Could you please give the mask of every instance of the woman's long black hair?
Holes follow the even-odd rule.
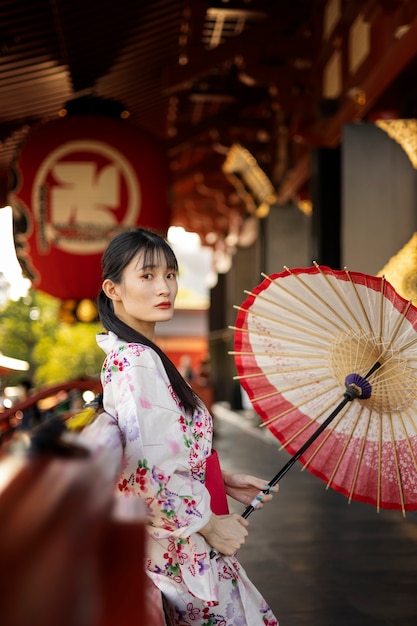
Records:
[[[165,239],[152,231],[139,228],[123,232],[117,235],[112,239],[102,257],[102,281],[109,279],[118,285],[121,281],[124,269],[140,251],[144,256],[144,265],[152,265],[157,258],[164,258],[168,268],[178,271],[178,262],[172,249]],[[115,316],[112,300],[101,290],[98,297],[98,309],[101,322],[106,330],[114,332],[120,339],[130,343],[140,343],[153,349],[160,357],[175,393],[187,412],[193,412],[199,404],[199,399],[181,375],[175,366],[165,353],[153,342]]]

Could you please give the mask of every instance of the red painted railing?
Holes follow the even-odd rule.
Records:
[[[109,472],[107,452],[86,447],[76,434],[60,437],[65,428],[59,420],[46,419],[44,423],[23,436],[12,433],[0,450],[0,570],[2,574],[0,588],[1,626],[98,626],[161,626],[165,624],[162,613],[160,592],[146,575],[144,565],[145,515],[127,516],[116,515],[114,493],[117,469]],[[3,413],[2,420],[6,423],[13,414],[44,398],[73,389],[102,392],[98,381],[75,380],[42,390]],[[42,434],[42,445],[35,441]],[[59,424],[58,432],[52,425]]]
[[[28,397],[16,403],[11,407],[3,410],[0,414],[0,441],[12,435],[16,427],[15,413],[21,412],[42,400],[46,398],[53,397],[63,391],[79,390],[82,391],[91,390],[96,394],[100,393],[102,389],[100,381],[96,379],[76,379],[43,388],[32,394]]]

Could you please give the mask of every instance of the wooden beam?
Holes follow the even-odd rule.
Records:
[[[165,149],[171,156],[178,152],[183,148],[188,148],[190,142],[194,142],[196,138],[212,130],[216,132],[225,127],[231,124],[236,125],[236,121],[241,119],[244,114],[244,110],[260,104],[269,98],[265,88],[249,88],[243,106],[241,101],[228,107],[223,108],[218,114],[209,117],[205,119],[199,124],[195,125],[188,124],[186,130],[179,132],[176,136],[165,143]]]
[[[271,54],[287,58],[298,57],[311,56],[311,45],[308,39],[297,37],[288,37],[279,33],[279,23],[275,20],[265,20],[250,29],[244,31],[239,35],[230,38],[225,42],[209,50],[202,50],[198,53],[194,52],[188,63],[182,66],[178,65],[170,68],[164,73],[162,80],[162,93],[165,97],[188,89],[193,82],[208,74],[213,69],[237,57],[244,57],[248,59],[258,58],[262,50],[262,41],[267,46]]]
[[[385,52],[373,63],[366,77],[357,85],[357,89],[365,95],[365,102],[360,104],[346,94],[343,104],[337,114],[327,120],[316,122],[308,127],[301,133],[310,145],[320,145],[328,147],[335,147],[340,144],[344,124],[360,120],[364,118],[378,99],[385,91],[417,56],[417,17],[411,23],[407,32],[399,39],[394,40],[393,44],[385,48]],[[278,192],[278,203],[283,204],[291,200],[310,177],[310,156],[305,153],[299,160]]]
[[[364,79],[356,85],[352,95],[346,94],[344,101],[338,113],[324,122],[317,122],[310,127],[310,136],[320,138],[321,146],[334,147],[340,143],[343,124],[363,119],[378,99],[406,68],[408,64],[417,57],[417,18],[415,18],[408,30],[400,39],[395,39],[391,45],[385,48],[385,52],[371,65],[369,71]],[[359,103],[355,99],[355,92],[364,95],[364,101]]]

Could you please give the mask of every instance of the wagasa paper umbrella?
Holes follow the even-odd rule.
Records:
[[[289,269],[263,278],[238,309],[235,330],[234,356],[239,380],[263,422],[292,456],[288,462],[268,484],[275,485],[297,461],[332,487],[352,499],[375,505],[377,509],[417,510],[417,308],[400,296],[384,278],[346,270],[335,270],[315,264],[308,268]],[[255,500],[242,514],[246,518],[256,507]]]

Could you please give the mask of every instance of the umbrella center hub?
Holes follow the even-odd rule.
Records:
[[[415,379],[415,370],[411,368],[410,361],[406,358],[402,358],[392,350],[388,349],[370,333],[350,331],[339,335],[330,347],[330,368],[337,380],[344,386],[351,384],[359,384],[352,378],[359,374],[359,379],[367,380],[371,388],[371,394],[358,394],[358,398],[371,410],[382,413],[402,411],[409,406],[414,397]],[[367,378],[367,373],[380,361],[380,367]]]

